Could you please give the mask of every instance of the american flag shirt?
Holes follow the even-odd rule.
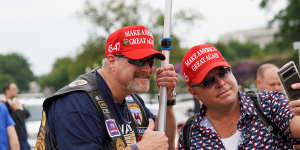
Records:
[[[265,127],[263,123],[259,118],[253,101],[242,92],[239,92],[240,107],[241,111],[241,115],[237,125],[237,128],[241,135],[237,149],[239,150],[260,149],[270,149],[274,150],[281,149],[293,149],[293,144],[300,144],[300,139],[293,139],[289,127],[290,122],[293,117],[293,115],[288,107],[288,101],[283,93],[269,91],[265,91],[259,94],[261,99],[261,103],[265,114],[267,118],[278,126],[286,138],[288,140],[281,139],[268,132]],[[205,117],[206,107],[203,105],[200,112],[196,114],[196,116],[191,126],[190,148],[191,150],[208,149],[217,149],[224,150],[225,148],[220,138],[207,118]],[[178,149],[183,150],[183,141],[182,130],[178,142]]]

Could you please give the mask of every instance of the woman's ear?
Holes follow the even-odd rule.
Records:
[[[193,89],[194,88],[188,87],[189,94],[190,92],[193,96],[194,97],[197,99],[199,99],[198,95],[196,93]]]

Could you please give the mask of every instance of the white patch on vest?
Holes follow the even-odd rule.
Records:
[[[86,85],[88,82],[85,80],[84,80],[80,79],[82,80],[77,80],[72,82],[67,86],[71,87],[74,87]]]
[[[134,102],[134,100],[132,96],[126,96],[125,99],[127,102],[132,103]]]

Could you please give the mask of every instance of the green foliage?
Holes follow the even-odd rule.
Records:
[[[67,57],[65,57],[63,58],[57,59],[50,74],[45,75],[39,78],[38,82],[42,88],[46,87],[46,86],[55,88],[56,90],[62,87],[67,84],[70,80],[68,77],[69,75],[69,68],[72,64],[72,62],[71,58]]]
[[[243,43],[236,41],[231,41],[227,44],[219,42],[215,43],[217,44],[212,44],[214,45],[218,48],[227,61],[231,61],[229,62],[235,61],[239,59],[242,59],[254,57],[263,49],[260,49],[259,45],[252,43]]]
[[[29,83],[35,79],[35,78],[30,68],[30,66],[26,59],[21,55],[16,53],[13,53],[5,55],[0,55],[0,86],[2,86],[7,82],[12,81],[16,82],[16,83],[21,91],[23,91],[28,90],[29,86],[28,88]]]
[[[102,37],[90,37],[87,42],[82,45],[82,49],[83,51],[76,56],[74,60],[74,62],[69,68],[70,75],[69,73],[69,79],[71,80],[75,79],[78,75],[85,73],[87,70],[88,69],[92,69],[96,67],[101,65],[101,61],[105,56],[105,43],[106,39]]]
[[[142,9],[141,4],[139,0],[134,0],[130,2],[126,1],[112,0],[102,0],[100,4],[94,4],[90,1],[86,1],[86,6],[83,12],[83,16],[87,17],[91,22],[97,25],[97,27],[101,29],[106,35],[121,27],[122,26],[126,26],[138,24],[141,19],[141,15],[140,10]]]
[[[292,47],[292,43],[296,41],[300,41],[300,35],[299,37],[300,31],[300,1],[298,0],[288,0],[287,3],[287,7],[280,10],[270,22],[270,25],[278,24],[279,26],[279,31],[276,35],[276,40],[271,44],[276,45],[273,47],[279,51],[283,51],[287,50]],[[264,8],[271,7],[271,1],[269,0],[262,0],[260,4],[261,7]]]
[[[1,92],[0,93],[4,92],[1,90],[3,89],[5,84],[9,82],[15,82],[14,78],[10,75],[6,74],[0,74],[0,86]]]

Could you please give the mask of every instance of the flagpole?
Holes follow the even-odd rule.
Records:
[[[172,40],[170,36],[171,31],[171,27],[172,9],[172,0],[165,0],[165,4],[164,23],[164,27],[163,38],[161,42],[161,46],[162,52],[166,57],[166,58],[163,62],[162,60],[161,66],[164,67],[168,65],[169,63],[169,59],[170,51],[172,48],[171,46]],[[158,122],[158,131],[165,131],[166,123],[166,118],[167,100],[167,87],[161,86],[160,89],[159,103]]]

